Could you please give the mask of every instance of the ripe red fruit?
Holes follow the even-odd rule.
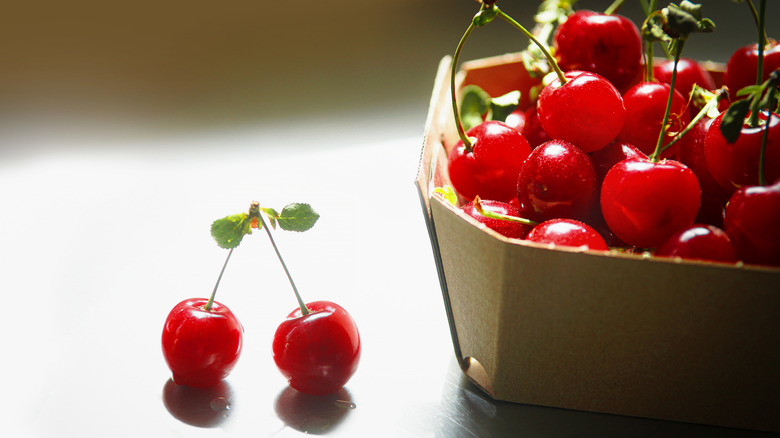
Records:
[[[642,42],[638,28],[630,19],[619,15],[609,15],[587,10],[578,10],[556,29],[553,42],[559,66],[565,71],[578,70],[593,72],[607,79],[619,90],[624,90],[637,81],[642,69]]]
[[[515,110],[506,119],[507,124],[520,132],[527,141],[532,149],[545,142],[550,140],[549,136],[542,128],[538,118],[536,105],[523,110]]]
[[[695,175],[688,167],[678,161],[668,160],[657,162],[640,159],[629,159],[617,163],[607,174],[602,184],[601,195],[601,206],[604,220],[616,236],[628,244],[642,248],[652,248],[662,243],[676,232],[691,225],[699,210],[701,193],[699,184]]]
[[[522,217],[536,221],[541,221],[556,218],[582,219],[597,207],[598,194],[597,189],[598,183],[596,171],[589,155],[574,145],[562,140],[552,140],[538,146],[528,157],[522,167],[517,182],[517,196]]]
[[[720,127],[724,113],[714,119],[707,132],[705,139],[705,152],[707,164],[712,177],[726,190],[731,193],[743,186],[759,184],[758,176],[760,152],[766,123],[753,127],[749,126],[747,117],[738,138],[735,143],[728,143],[721,132]],[[773,181],[780,177],[780,114],[773,113],[769,126],[769,133],[766,145],[764,163],[764,169],[766,181]],[[762,112],[758,118],[765,122],[767,118],[768,112]]]
[[[723,78],[723,83],[729,90],[729,95],[732,101],[740,98],[736,93],[745,86],[756,85],[758,64],[758,44],[754,44],[743,46],[733,52],[727,63]],[[780,42],[771,39],[764,49],[763,74],[762,82],[766,80],[771,72],[780,67]]]
[[[655,256],[676,257],[692,260],[704,260],[731,263],[737,262],[737,257],[735,249],[728,235],[721,229],[711,225],[702,225],[696,224],[676,233],[657,248],[655,252]]]
[[[629,143],[615,140],[603,148],[590,154],[592,160],[597,171],[599,185],[603,180],[609,170],[617,163],[626,159],[633,158],[642,158],[646,159],[648,156]]]
[[[353,319],[345,309],[337,304],[327,301],[316,301],[305,305],[311,313],[303,315],[300,308],[295,308],[279,326],[274,335],[272,347],[274,360],[279,370],[287,379],[290,386],[299,391],[310,394],[321,395],[335,392],[342,388],[356,371],[361,353],[361,343],[357,327]]]
[[[499,233],[509,238],[522,239],[525,237],[532,227],[518,222],[506,220],[490,218],[483,215],[478,211],[473,202],[469,202],[461,207],[464,212],[481,223]],[[520,212],[517,207],[509,203],[491,200],[480,200],[483,209],[491,212],[509,216],[521,217]]]
[[[470,129],[466,134],[476,140],[469,151],[460,140],[449,153],[448,164],[448,173],[453,187],[464,199],[473,200],[477,195],[481,198],[508,202],[516,196],[516,183],[520,168],[531,149],[524,137],[514,129],[502,122],[494,121],[487,121]]]
[[[656,82],[641,82],[627,91],[623,97],[626,110],[626,119],[617,139],[631,144],[647,155],[652,154],[655,150],[662,127],[670,90],[670,85]],[[674,136],[685,128],[690,121],[690,117],[687,108],[687,100],[675,89],[670,112],[666,138],[662,141],[665,146]],[[660,154],[664,158],[673,157],[679,147],[679,142]]]
[[[214,301],[210,310],[204,310],[209,299],[201,298],[183,300],[173,308],[166,319],[162,335],[162,347],[164,357],[173,375],[173,381],[178,384],[196,387],[207,387],[215,385],[227,377],[237,362],[241,352],[244,329],[232,312],[221,303]]]
[[[541,91],[537,104],[537,112],[540,124],[550,138],[563,140],[572,143],[587,152],[598,150],[614,140],[623,127],[626,114],[622,96],[609,81],[594,73],[578,71],[571,71],[564,74],[568,81],[562,85],[557,77]]]
[[[689,97],[694,85],[696,85],[707,90],[714,90],[716,86],[712,75],[696,61],[689,58],[681,58],[678,63],[677,68],[677,75],[675,81],[675,89],[679,91],[685,99]],[[674,60],[663,60],[653,64],[654,78],[660,82],[670,85],[674,67]]]
[[[780,266],[780,179],[771,186],[745,186],[736,191],[731,197],[726,207],[724,221],[724,229],[731,239],[736,249],[738,257],[746,263]]]
[[[561,246],[578,247],[584,247],[591,250],[607,250],[608,248],[604,238],[594,229],[588,225],[579,221],[561,218],[546,221],[534,227],[525,239],[533,242],[549,244],[550,243]]]

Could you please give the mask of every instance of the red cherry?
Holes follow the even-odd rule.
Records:
[[[693,260],[705,260],[732,263],[737,261],[736,251],[727,234],[721,229],[711,225],[694,225],[676,233],[655,250],[655,256],[676,257]]]
[[[569,219],[562,218],[545,221],[534,227],[529,233],[526,240],[534,242],[548,244],[550,243],[561,246],[578,247],[584,247],[591,250],[607,250],[608,248],[604,238],[594,229],[588,225],[579,221]]]
[[[538,117],[536,104],[525,110],[516,110],[507,117],[506,123],[520,132],[527,141],[532,149],[545,142],[550,140],[550,138],[541,126]]]
[[[747,122],[747,117],[735,144],[728,143],[720,131],[720,127],[724,112],[715,118],[707,131],[705,139],[705,152],[707,164],[712,177],[730,194],[742,186],[759,184],[758,176],[760,152],[768,113],[762,112],[759,117],[764,123],[756,127],[751,127]],[[764,165],[765,178],[768,182],[780,178],[780,114],[774,113],[771,118],[765,152]]]
[[[661,130],[670,90],[670,85],[656,82],[641,82],[627,91],[623,97],[626,110],[626,120],[617,138],[618,140],[630,143],[647,155],[652,154],[655,150]],[[683,130],[690,120],[686,99],[675,89],[669,116],[669,125],[667,129],[667,136],[663,142],[665,146],[679,132]],[[673,157],[679,147],[679,142],[662,153],[663,158]]]
[[[272,346],[275,363],[292,388],[308,394],[321,395],[332,393],[342,388],[354,374],[357,368],[361,353],[361,343],[357,327],[353,319],[345,309],[337,304],[327,301],[316,301],[305,305],[311,312],[303,316],[300,308],[294,309],[279,326],[275,333]]]
[[[685,98],[689,97],[694,85],[696,85],[707,90],[714,90],[716,86],[712,75],[706,70],[695,60],[688,58],[681,58],[678,63],[677,68],[677,75],[675,81],[675,89],[679,91]],[[653,70],[655,79],[663,83],[670,85],[674,66],[674,60],[663,60],[653,64]]]
[[[632,145],[628,143],[616,140],[605,147],[590,154],[592,160],[597,171],[599,183],[603,180],[606,174],[615,164],[626,159],[633,158],[642,158],[646,159],[648,156]]]
[[[728,61],[724,72],[723,83],[729,90],[729,95],[732,101],[740,98],[736,93],[746,86],[752,85],[756,85],[758,64],[758,44],[754,44],[743,46],[733,52]],[[763,77],[762,82],[766,80],[771,72],[780,67],[780,42],[771,39],[764,49],[763,72]]]
[[[241,353],[243,333],[244,329],[232,312],[221,303],[214,301],[210,310],[204,310],[209,299],[195,298],[182,301],[173,308],[166,319],[162,335],[162,343],[163,355],[173,375],[173,381],[178,384],[196,387],[207,387],[214,386],[227,377],[237,362]]]
[[[477,196],[485,199],[509,201],[516,196],[516,183],[520,168],[531,149],[524,137],[514,129],[502,122],[494,121],[487,121],[470,129],[466,134],[476,139],[471,150],[467,150],[462,141],[458,142],[449,153],[448,170],[451,183],[457,192],[467,200],[472,200]]]
[[[780,266],[780,179],[771,186],[745,186],[736,191],[731,197],[725,209],[724,226],[725,231],[729,236],[736,249],[738,257],[746,263]]]
[[[464,212],[479,222],[484,224],[495,231],[509,238],[523,239],[532,227],[517,222],[506,220],[490,218],[483,215],[478,211],[473,202],[469,202],[461,207]],[[509,203],[491,200],[481,200],[482,209],[492,212],[508,216],[521,217],[520,211],[513,205]]]
[[[568,81],[562,86],[558,77],[542,90],[537,102],[537,112],[541,126],[550,138],[563,140],[572,143],[587,152],[598,150],[613,141],[622,128],[626,115],[623,99],[620,94],[610,82],[595,73],[576,71],[571,71],[564,74]]]
[[[577,70],[593,72],[607,79],[619,90],[625,90],[638,79],[642,69],[642,41],[637,26],[628,18],[618,15],[609,15],[586,10],[578,10],[567,18],[556,30],[553,41],[556,55],[560,68],[566,71]]]
[[[527,219],[541,221],[556,218],[568,218],[577,219],[586,217],[597,205],[598,195],[597,188],[598,182],[595,168],[589,155],[574,145],[562,140],[552,140],[542,144],[532,151],[521,168],[517,183],[517,194],[521,215]]]
[[[695,175],[688,167],[678,161],[668,160],[657,162],[640,159],[629,159],[617,163],[607,174],[603,182],[601,192],[601,206],[604,219],[616,236],[628,244],[643,248],[652,248],[662,243],[676,232],[692,224],[700,206],[701,190]]]

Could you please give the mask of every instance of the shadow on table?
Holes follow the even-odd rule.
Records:
[[[497,401],[490,398],[463,374],[453,360],[441,402],[441,416],[438,421],[436,436],[442,438],[519,436],[538,437],[597,437],[601,438],[620,437],[662,437],[667,438],[704,436],[714,438],[777,437],[775,434],[744,430],[623,416],[578,411]]]
[[[223,425],[230,417],[233,392],[231,387],[227,382],[223,381],[211,388],[197,388],[179,385],[168,379],[163,387],[163,401],[166,408],[173,417],[187,424],[198,427],[211,428]]]
[[[275,411],[277,415],[287,426],[304,433],[320,435],[332,432],[342,421],[351,410],[355,409],[356,405],[352,402],[350,393],[344,388],[332,394],[322,395],[311,395],[300,392],[288,386],[278,395],[275,404]]]

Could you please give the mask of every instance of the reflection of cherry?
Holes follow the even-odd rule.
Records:
[[[215,385],[207,388],[198,388],[182,385],[178,385],[169,378],[163,389],[163,401],[166,408],[172,416],[185,423],[197,427],[215,427],[221,425],[228,418],[232,408],[232,400],[233,394],[232,389],[227,382],[221,381]]]
[[[344,419],[348,412],[356,407],[352,401],[349,392],[343,388],[336,392],[325,395],[312,395],[299,392],[287,386],[278,396],[275,403],[275,411],[278,417],[289,427],[307,434],[322,434],[330,432]]]

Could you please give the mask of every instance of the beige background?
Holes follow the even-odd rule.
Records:
[[[249,124],[301,115],[315,118],[322,115],[380,113],[404,114],[407,129],[421,129],[438,60],[452,51],[478,5],[472,0],[343,0],[336,2],[301,0],[295,2],[174,0],[121,2],[40,0],[6,5],[0,18],[0,127],[6,132],[24,125],[76,119],[132,121],[136,127],[185,128]],[[730,50],[755,39],[751,18],[746,7],[727,0],[705,1],[706,12],[720,27],[714,36],[694,36],[686,54],[724,62]],[[464,58],[517,50],[527,44],[521,35],[504,23],[497,23],[475,34],[463,54]],[[515,0],[500,2],[501,8],[529,27],[536,3]],[[602,10],[611,2],[581,0],[577,7]],[[638,1],[628,1],[622,13],[638,19]]]

